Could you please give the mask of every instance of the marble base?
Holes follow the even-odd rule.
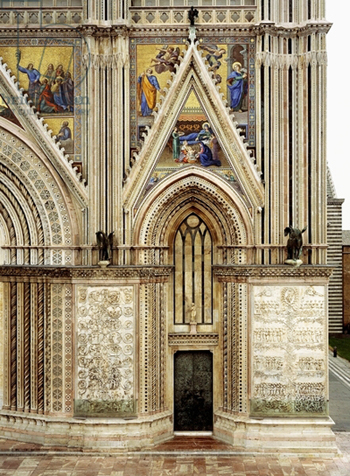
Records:
[[[0,433],[2,437],[29,443],[38,443],[49,447],[72,448],[101,451],[136,451],[149,449],[172,438],[175,434],[173,426],[171,413],[164,413],[147,417],[141,417],[132,420],[122,419],[100,419],[61,418],[46,416],[26,415],[15,412],[1,411],[0,416]],[[339,453],[334,435],[331,428],[334,423],[329,417],[315,419],[275,418],[256,419],[247,417],[241,417],[223,412],[216,412],[214,416],[215,421],[213,435],[217,439],[232,445],[232,451],[243,451],[261,453],[280,453],[336,455]],[[191,431],[190,436],[197,436]],[[202,431],[199,436],[205,436]]]
[[[102,260],[98,262],[98,264],[101,268],[105,268],[110,265],[110,260]]]
[[[317,418],[263,418],[259,419],[239,417],[220,412],[216,414],[216,424],[214,428],[214,436],[219,439],[236,447],[239,446],[243,449],[248,451],[282,453],[311,454],[328,454],[335,455],[339,453],[336,443],[335,436],[331,429],[334,424],[333,420],[329,417]]]
[[[131,450],[136,451],[153,447],[173,437],[173,426],[171,413],[164,413],[148,417],[142,417],[132,420],[122,419],[92,418],[86,419],[82,418],[41,416],[37,415],[26,415],[15,412],[0,411],[0,433],[2,437],[30,443],[36,443],[49,446],[68,448],[87,449],[107,451],[126,451]]]
[[[285,261],[285,265],[286,264],[290,266],[299,267],[303,262],[302,260],[298,259],[299,260],[288,259]]]

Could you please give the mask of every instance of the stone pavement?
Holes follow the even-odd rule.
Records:
[[[329,398],[330,402],[329,409],[330,415],[335,423],[333,430],[336,431],[345,431],[350,432],[350,362],[340,357],[334,358],[332,351],[329,354],[329,366],[330,370],[329,375]]]
[[[343,453],[336,457],[316,456],[303,456],[288,454],[254,454],[233,452],[231,448],[209,437],[203,438],[175,437],[173,441],[160,445],[153,451],[116,455],[89,455],[82,452],[51,452],[39,445],[32,445],[4,440],[0,440],[0,475],[15,476],[174,476],[178,475],[189,476],[218,476],[223,475],[254,476],[350,476],[350,433],[337,433],[337,445]],[[201,453],[194,454],[197,450]]]

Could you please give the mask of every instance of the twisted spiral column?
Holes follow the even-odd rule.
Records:
[[[17,410],[17,283],[10,283],[10,306],[11,304],[10,313],[10,340],[11,338],[10,347],[10,372],[11,376],[10,380],[11,384],[11,410]]]
[[[30,283],[24,283],[24,411],[29,411],[30,407],[30,363],[31,358],[30,351],[30,291]]]
[[[37,380],[38,396],[37,395],[38,406],[37,407],[39,415],[44,413],[44,284],[39,282],[38,287],[38,299],[37,316],[38,314],[37,327],[38,330],[37,335],[37,350],[38,348],[37,357]]]

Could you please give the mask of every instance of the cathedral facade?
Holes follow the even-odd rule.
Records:
[[[252,450],[286,448],[292,451],[336,451],[328,410],[327,338],[328,285],[332,270],[327,265],[327,169],[325,151],[326,113],[326,35],[331,25],[326,21],[324,0],[236,0],[232,1],[140,0],[113,2],[93,0],[25,2],[20,8],[11,0],[0,10],[0,142],[1,374],[0,429],[10,438],[81,448],[147,448],[172,437],[177,432],[209,432],[222,441]]]

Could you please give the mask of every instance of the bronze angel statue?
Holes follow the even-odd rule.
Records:
[[[285,228],[284,233],[285,236],[289,235],[289,238],[287,242],[287,255],[288,253],[287,260],[297,260],[301,257],[303,241],[302,238],[302,234],[306,231],[307,227],[303,228],[301,231],[297,228],[294,228],[291,226]]]
[[[107,237],[107,234],[102,231],[98,231],[96,234],[98,247],[99,247],[99,260],[102,261],[106,261],[110,260],[111,255],[111,251],[113,244],[113,240],[114,232],[111,232]]]

